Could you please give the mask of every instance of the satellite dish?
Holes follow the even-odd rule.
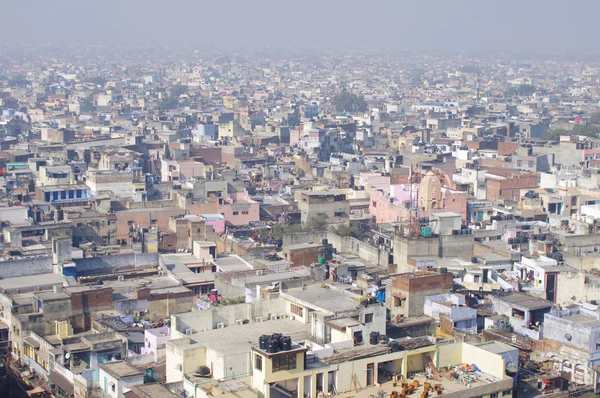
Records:
[[[65,359],[69,359],[71,357],[71,353],[67,352],[65,355]]]
[[[179,362],[178,364],[176,364],[175,368],[176,370],[180,371],[182,370],[182,366]]]

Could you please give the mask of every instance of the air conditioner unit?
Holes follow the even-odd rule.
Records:
[[[289,319],[291,320],[295,320],[295,315],[289,315]]]
[[[216,328],[219,329],[225,328],[225,324],[222,322],[216,324]]]
[[[270,314],[272,315],[269,315],[269,320],[276,320],[278,319],[278,315],[274,314]]]
[[[256,275],[258,276],[262,276],[264,272],[262,269],[260,269],[256,271]]]
[[[192,335],[193,333],[193,329],[189,328],[188,327],[185,331],[185,334],[188,335]]]
[[[256,317],[254,320],[254,322],[263,322],[263,317]]]
[[[244,321],[240,319],[241,320],[237,320],[235,321],[236,325],[243,325],[244,323]]]
[[[119,281],[124,281],[124,279],[125,279],[123,275],[119,275],[118,278]]]
[[[290,318],[289,314],[285,313],[279,315],[279,319],[288,319]]]

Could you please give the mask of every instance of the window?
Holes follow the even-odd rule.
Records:
[[[490,398],[497,398],[499,397],[499,393],[491,393],[490,396]]]
[[[512,390],[505,390],[502,392],[502,396],[504,397],[507,396],[511,396],[512,394]]]
[[[242,211],[243,216],[244,215],[248,215],[250,213],[247,211]]]
[[[111,386],[112,393],[113,392],[115,392],[115,386],[114,382]]]
[[[518,160],[517,163],[517,167],[522,167],[522,160]]]
[[[303,307],[294,304],[290,304],[290,312],[295,315],[301,317],[303,317]]]
[[[255,369],[260,370],[262,370],[262,356],[255,354]]]
[[[233,214],[235,216],[239,215],[239,212],[238,211],[234,211]]]
[[[274,357],[272,363],[272,371],[275,372],[286,370],[291,370],[296,369],[296,354],[285,354],[279,355]]]
[[[533,168],[534,166],[534,161],[530,160],[529,162],[528,160],[528,166],[529,168]]]
[[[373,321],[373,314],[371,313],[369,314],[365,314],[365,323],[372,323]]]
[[[400,298],[396,297],[394,299],[395,303],[395,307],[400,307],[401,309],[404,305],[404,300]]]

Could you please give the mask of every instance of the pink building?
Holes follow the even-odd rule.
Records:
[[[357,185],[362,186],[368,191],[372,189],[385,189],[390,186],[390,176],[380,173],[368,173],[362,172],[364,173],[360,173]]]
[[[203,163],[195,161],[184,161],[162,160],[161,167],[161,176],[162,182],[173,181],[187,181],[194,177],[205,177],[205,166]]]
[[[259,203],[250,198],[243,192],[237,192],[235,193],[230,193],[229,198],[223,199],[219,199],[219,213],[224,216],[225,222],[237,226],[246,226],[251,222],[260,221]]]
[[[205,220],[206,224],[212,226],[214,229],[215,233],[219,234],[224,232],[225,230],[225,217],[221,214],[201,214],[201,217]]]
[[[369,208],[371,216],[375,218],[376,224],[406,221],[410,215],[409,210],[411,206],[411,189],[412,191],[412,206],[416,205],[417,185],[411,184],[389,185],[387,189],[372,189],[370,192],[370,204]]]
[[[390,185],[388,189],[372,189],[370,193],[370,214],[377,224],[399,222],[408,220],[410,216],[410,208],[416,206],[419,188],[419,184],[400,184],[396,185]],[[466,219],[467,207],[467,193],[444,188],[441,188],[441,206],[433,211],[439,211],[441,210],[454,212],[460,214],[462,219]],[[419,217],[428,217],[431,211],[419,210]],[[412,206],[411,205],[411,189],[412,191]]]

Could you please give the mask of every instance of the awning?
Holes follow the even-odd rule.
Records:
[[[26,392],[30,398],[31,397],[36,396],[45,392],[45,390],[39,386],[31,390],[26,391]]]
[[[392,293],[392,296],[395,298],[399,299],[404,300],[406,299],[406,295],[399,293]]]
[[[49,376],[49,381],[56,386],[61,389],[64,393],[69,394],[73,394],[74,392],[74,387],[72,383],[70,381],[60,374],[56,372],[52,372]]]
[[[32,338],[30,337],[28,337],[24,339],[25,344],[26,344],[36,349],[39,349],[40,347],[40,343]]]

